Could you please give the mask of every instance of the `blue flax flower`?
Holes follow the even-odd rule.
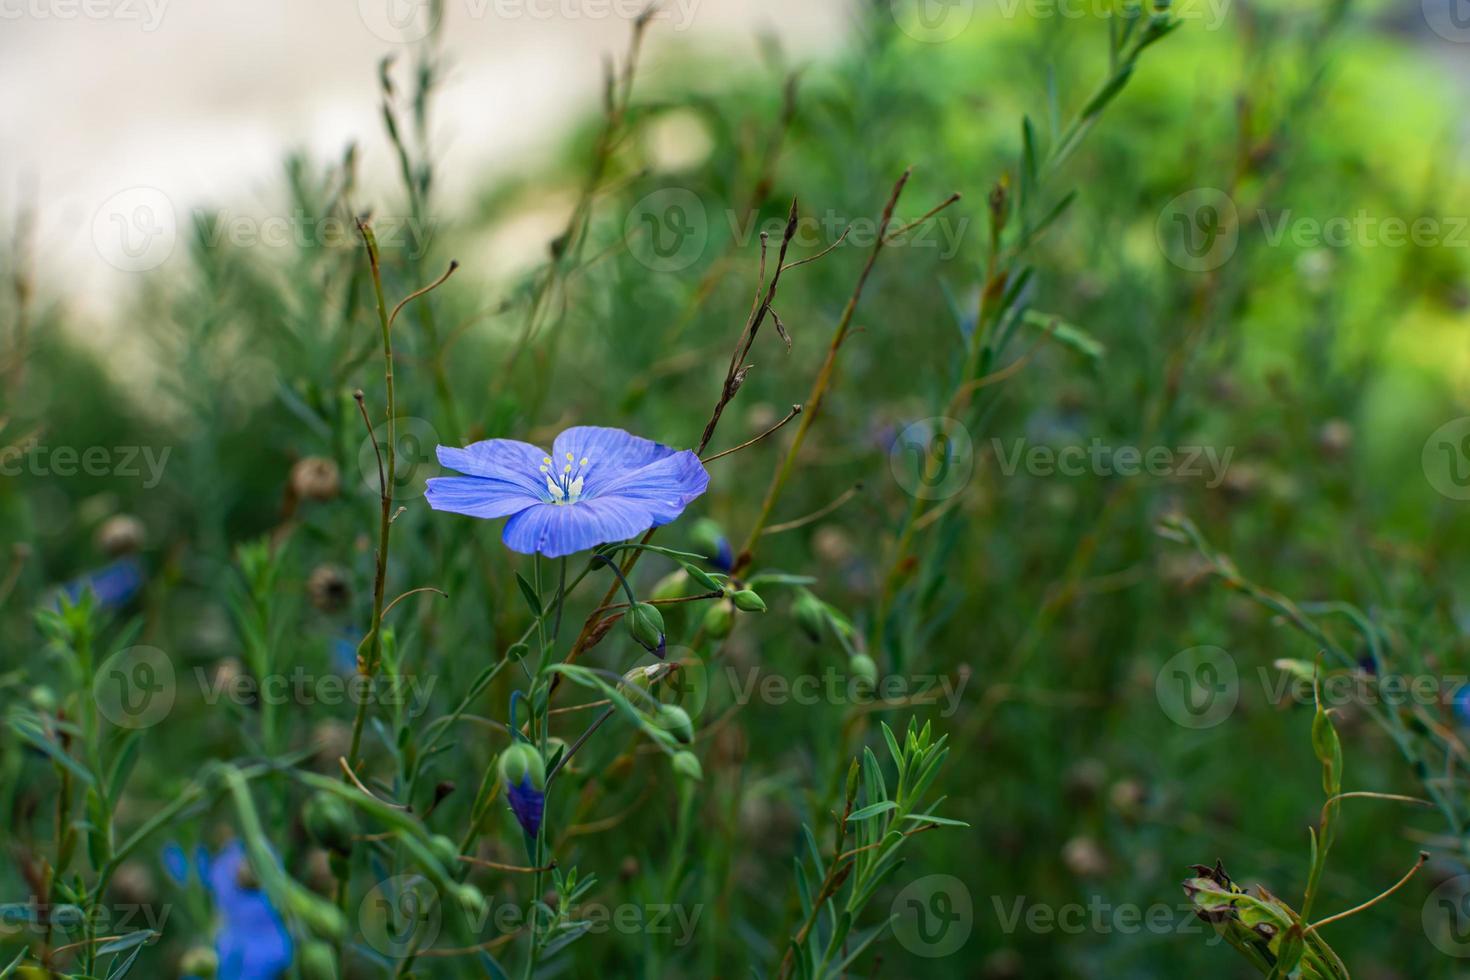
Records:
[[[432,508],[487,519],[508,517],[502,541],[514,551],[560,557],[610,542],[622,541],[677,518],[688,504],[707,489],[709,476],[695,452],[677,450],[614,428],[585,426],[568,429],[555,439],[551,453],[526,443],[507,439],[486,440],[461,449],[438,446],[439,463],[466,476],[429,479],[426,498]]]
[[[279,980],[291,966],[293,952],[292,939],[280,916],[265,893],[257,887],[246,887],[241,881],[241,872],[246,860],[243,845],[237,841],[231,843],[211,859],[202,859],[200,872],[224,920],[215,939],[218,962],[217,980]]]

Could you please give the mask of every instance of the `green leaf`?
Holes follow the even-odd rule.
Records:
[[[516,581],[534,617],[540,617],[542,613],[542,606],[539,597],[533,586],[517,571]]]
[[[1067,322],[1056,316],[1029,309],[1023,316],[1023,321],[1026,325],[1049,331],[1057,341],[1092,360],[1100,360],[1106,353],[1105,346],[1081,328]]]
[[[897,803],[890,800],[885,800],[859,809],[848,816],[847,822],[855,822],[873,818],[893,810],[897,809]]]
[[[949,826],[967,828],[971,826],[967,822],[955,819],[923,814],[906,814],[902,819],[919,823],[930,823],[942,826]]]

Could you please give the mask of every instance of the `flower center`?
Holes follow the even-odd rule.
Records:
[[[551,502],[559,505],[575,503],[580,498],[584,482],[584,476],[590,461],[586,457],[576,460],[572,453],[566,453],[564,462],[559,472],[553,472],[554,462],[551,457],[545,457],[539,471],[545,476],[547,489],[551,496]]]

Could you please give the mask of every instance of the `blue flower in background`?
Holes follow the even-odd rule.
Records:
[[[1470,684],[1458,689],[1453,696],[1452,703],[1452,709],[1457,721],[1462,725],[1470,727]]]
[[[61,586],[61,591],[72,602],[77,601],[85,591],[92,591],[102,609],[115,609],[125,605],[137,595],[143,587],[145,579],[141,564],[134,558],[128,557],[110,563]]]
[[[162,853],[162,863],[167,874],[176,885],[183,886],[188,883],[189,873],[189,865],[187,857],[182,847],[174,841],[167,845]]]
[[[467,475],[428,480],[427,501],[435,509],[487,519],[509,517],[502,541],[514,551],[561,557],[605,543],[625,540],[677,518],[687,505],[707,490],[709,476],[695,452],[674,449],[614,428],[584,426],[568,429],[556,438],[551,454],[527,443],[504,439],[482,441],[462,449],[438,446],[439,463]]]
[[[240,874],[245,862],[244,847],[237,841],[228,845],[213,858],[200,854],[200,873],[224,920],[215,939],[218,962],[217,980],[278,980],[289,969],[293,955],[292,939],[281,918],[264,892],[241,885]]]

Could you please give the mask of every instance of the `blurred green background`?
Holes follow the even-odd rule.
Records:
[[[896,213],[908,222],[959,191],[963,198],[880,256],[773,524],[822,516],[762,539],[756,567],[814,577],[813,591],[849,618],[882,677],[943,677],[961,690],[955,706],[739,701],[740,670],[795,677],[849,666],[833,636],[809,641],[789,614],[794,590],[764,592],[771,614],[742,617],[725,643],[700,642],[711,686],[696,720],[705,774],[678,873],[675,777],[616,723],[583,748],[549,819],[588,829],[562,844],[562,863],[597,872],[599,902],[649,902],[665,887],[704,910],[692,944],[614,933],[584,938],[539,976],[772,975],[798,914],[792,868],[805,822],[827,843],[849,758],[915,716],[951,736],[939,812],[970,825],[919,836],[863,921],[877,924],[909,881],[949,873],[965,882],[974,922],[960,950],[932,959],[888,937],[851,972],[884,977],[1254,976],[1191,912],[1180,884],[1193,864],[1214,864],[1299,906],[1323,795],[1309,703],[1277,696],[1282,657],[1312,663],[1326,645],[1211,573],[1205,558],[1159,526],[1184,516],[1251,581],[1299,603],[1353,664],[1378,652],[1377,677],[1434,678],[1442,696],[1402,705],[1335,703],[1347,790],[1440,797],[1430,809],[1371,799],[1346,804],[1315,908],[1317,918],[1363,903],[1401,878],[1422,846],[1432,860],[1403,890],[1324,934],[1357,978],[1453,977],[1465,970],[1430,934],[1433,889],[1464,872],[1466,798],[1453,677],[1468,674],[1465,500],[1430,435],[1463,416],[1470,292],[1462,93],[1467,49],[1420,27],[1418,6],[1236,2],[1215,23],[1203,3],[1176,8],[1182,26],[1149,48],[1070,156],[1028,188],[1023,116],[1045,158],[1109,73],[1110,17],[982,8],[941,41],[881,4],[858,10],[839,54],[799,64],[771,45],[760,63],[733,63],[705,46],[663,51],[615,120],[587,118],[550,163],[449,200],[414,134],[452,28],[388,69],[411,191],[356,177],[354,160],[289,160],[289,211],[345,230],[274,250],[217,240],[207,213],[180,228],[177,262],[112,305],[122,345],[101,346],[67,321],[65,284],[33,289],[22,236],[10,252],[2,445],[167,448],[162,477],[11,472],[0,482],[0,525],[15,557],[3,584],[0,696],[10,714],[85,695],[35,624],[57,590],[129,553],[144,585],[110,614],[99,648],[145,643],[169,651],[181,678],[240,668],[256,614],[278,662],[325,674],[360,639],[370,612],[377,494],[355,388],[379,418],[383,385],[365,261],[348,216],[370,211],[379,230],[423,221],[433,234],[384,242],[388,294],[402,297],[462,258],[462,269],[396,326],[399,415],[411,418],[418,466],[401,488],[388,593],[434,584],[450,595],[407,600],[393,623],[404,661],[438,680],[428,717],[441,716],[529,622],[497,527],[429,511],[419,494],[434,444],[503,436],[544,443],[569,424],[612,424],[683,448],[698,442],[755,292],[761,247],[748,228],[781,228],[793,198],[813,231],[791,254],[813,256],[853,222],[852,240],[782,278],[778,308],[791,351],[767,324],[711,450],[729,448],[767,429],[807,395],[869,250],[861,240],[904,168],[915,168]],[[996,257],[1034,270],[1012,303],[1035,311],[995,356],[959,427],[960,486],[926,501],[911,540],[903,537],[916,483],[906,443],[945,415]],[[259,711],[211,705],[183,680],[172,713],[152,729],[115,819],[134,829],[207,760],[262,754]],[[166,879],[155,857],[168,840],[215,846],[235,833],[228,807],[199,806],[142,850],[123,886],[175,910],[144,972],[165,977],[212,932],[206,904]],[[52,847],[53,765],[7,733],[0,747],[6,901],[25,900],[27,859]],[[698,552],[693,519],[712,518],[739,548],[795,425],[711,467],[711,491],[658,541]],[[1046,472],[1004,465],[1018,439],[1026,446],[1207,447],[1229,462],[1220,476]],[[500,736],[466,724],[412,801],[422,813],[437,779],[459,787],[426,820],[455,838]],[[1184,721],[1167,695],[1178,654],[1218,647],[1235,669],[1234,708],[1205,726]],[[288,793],[267,830],[291,872],[317,889],[330,886]],[[340,740],[351,709],[317,705],[279,717],[278,752]],[[278,548],[276,578],[252,597],[237,549],[267,538]],[[292,468],[309,457],[335,462],[341,493],[305,500]],[[1018,907],[1090,910],[1079,928],[1010,924]],[[617,632],[588,657],[619,674],[641,660]],[[1035,221],[1072,191],[1070,205],[1013,260],[1021,215]],[[343,601],[323,602],[310,583],[323,565],[343,571]],[[484,854],[511,863],[523,858],[508,819]],[[470,961],[420,961],[422,976],[480,976]],[[699,613],[669,612],[671,646],[697,636]],[[514,900],[522,881],[493,873],[475,878],[488,895]],[[504,721],[507,675],[472,710]],[[1379,681],[1327,654],[1323,665],[1375,692]],[[1316,223],[1358,216],[1340,241],[1316,241]],[[674,566],[650,556],[634,581],[647,591]],[[1130,910],[1163,905],[1162,927],[1130,927]],[[1423,221],[1421,241],[1396,241],[1385,223]],[[593,608],[599,583],[568,606],[574,625]],[[1012,217],[993,248],[995,201]],[[500,266],[472,261],[493,237]],[[7,963],[25,936],[0,936]],[[336,774],[332,754],[301,763]]]

